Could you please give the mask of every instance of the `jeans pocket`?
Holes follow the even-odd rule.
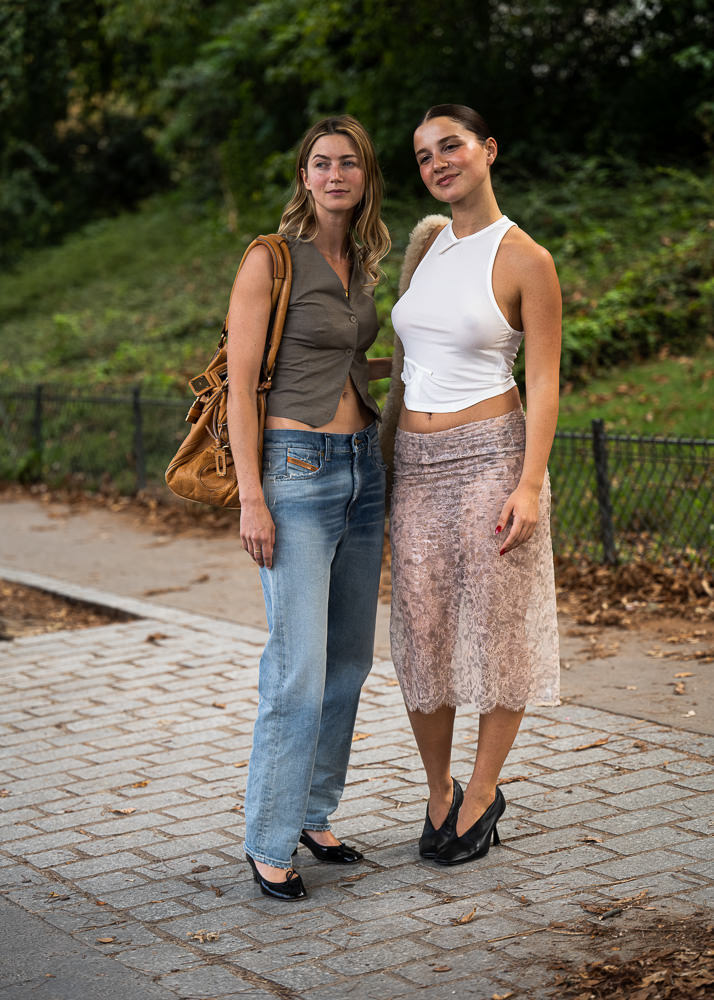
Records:
[[[324,464],[324,453],[315,448],[292,446],[288,446],[285,461],[285,479],[303,479],[316,477],[321,472]]]

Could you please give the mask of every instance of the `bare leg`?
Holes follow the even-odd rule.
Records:
[[[417,711],[408,711],[410,721],[426,773],[429,790],[429,816],[435,829],[439,829],[446,818],[452,803],[453,789],[451,777],[451,756],[455,711],[454,707],[442,706],[433,713],[427,714]]]
[[[464,794],[464,800],[459,813],[456,830],[457,836],[461,836],[479,819],[494,800],[498,777],[516,736],[525,710],[514,712],[497,706],[491,713],[480,715],[477,753],[473,773]]]

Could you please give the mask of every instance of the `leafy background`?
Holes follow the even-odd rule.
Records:
[[[437,207],[422,194],[411,151],[411,129],[429,104],[455,99],[484,111],[500,144],[495,186],[501,208],[554,253],[564,291],[563,426],[582,426],[594,415],[627,430],[712,436],[711,410],[713,279],[711,154],[714,123],[714,14],[707,0],[639,0],[587,3],[547,0],[518,3],[454,0],[448,10],[423,0],[314,0],[23,0],[0,0],[0,370],[6,385],[44,381],[72,388],[116,388],[141,383],[145,394],[183,395],[186,379],[200,369],[217,336],[233,273],[242,249],[256,231],[275,229],[291,181],[295,144],[306,127],[322,114],[345,110],[361,117],[375,137],[386,181],[385,217],[395,242],[377,298],[384,329],[374,352],[390,353],[389,315],[402,251],[414,220]]]

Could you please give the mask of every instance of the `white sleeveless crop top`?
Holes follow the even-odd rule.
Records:
[[[459,239],[454,236],[451,222],[441,231],[412,276],[410,287],[394,306],[391,316],[394,328],[404,347],[405,356],[402,379],[405,384],[404,404],[409,410],[427,412],[454,412],[503,393],[516,386],[511,370],[524,333],[510,326],[495,300],[492,283],[493,265],[502,237],[515,224],[503,215],[499,220],[471,235]]]

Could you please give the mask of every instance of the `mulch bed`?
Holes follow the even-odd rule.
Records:
[[[56,632],[61,630],[89,628],[121,621],[130,620],[130,616],[61,597],[38,589],[0,580],[0,641],[8,641],[25,636]]]
[[[556,974],[554,982],[550,984],[559,1000],[707,1000],[714,995],[714,924],[708,923],[704,914],[678,920],[662,916],[644,920],[641,913],[637,925],[623,932],[614,927],[595,927],[593,936],[600,939],[595,949],[606,956],[582,965],[560,960],[551,963],[550,967]],[[618,944],[614,950],[611,943],[616,940]]]

